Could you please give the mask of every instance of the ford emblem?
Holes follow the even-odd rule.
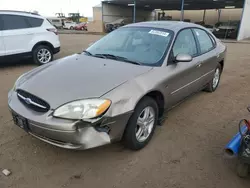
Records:
[[[33,101],[29,98],[26,98],[25,101],[27,104],[31,104],[32,102]]]

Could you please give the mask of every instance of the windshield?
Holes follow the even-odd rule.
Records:
[[[125,27],[116,30],[101,39],[88,48],[86,51],[93,55],[100,54],[107,54],[122,57],[128,60],[138,62],[139,64],[151,66],[160,66],[162,63],[166,53],[170,45],[172,39],[173,31],[166,30],[162,29],[139,27]]]

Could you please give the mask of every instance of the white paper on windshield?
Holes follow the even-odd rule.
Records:
[[[157,35],[165,37],[166,37],[170,34],[167,32],[160,31],[158,30],[152,30],[148,33],[150,34]]]

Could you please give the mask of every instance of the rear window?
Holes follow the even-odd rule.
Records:
[[[27,17],[26,18],[31,28],[32,27],[39,27],[43,24],[44,20],[39,18]]]

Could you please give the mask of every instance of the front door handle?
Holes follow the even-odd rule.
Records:
[[[195,67],[200,68],[202,65],[202,63],[200,63]]]

